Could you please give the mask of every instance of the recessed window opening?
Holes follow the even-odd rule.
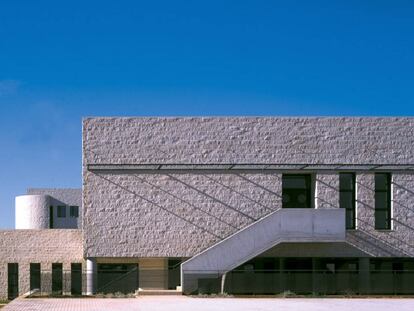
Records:
[[[356,221],[356,207],[355,209],[356,204],[355,177],[355,173],[340,173],[340,208],[346,208],[346,229],[355,229]]]
[[[312,190],[311,181],[312,179],[310,174],[282,174],[282,208],[312,208],[312,204],[311,200],[312,194]]]
[[[60,218],[65,218],[66,216],[66,206],[57,206],[57,217]]]
[[[40,263],[30,263],[30,290],[40,289],[41,287],[41,267]]]
[[[391,174],[387,173],[376,173],[375,176],[375,229],[382,230],[390,230],[392,217],[391,210]]]
[[[79,216],[79,207],[77,206],[70,206],[70,217],[74,218],[78,218]]]

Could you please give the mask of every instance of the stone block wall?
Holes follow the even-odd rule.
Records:
[[[41,272],[44,274],[50,273],[52,268],[52,263],[63,263],[63,270],[70,271],[70,263],[83,263],[82,240],[82,233],[80,230],[60,229],[44,230],[10,230],[0,231],[0,299],[7,299],[8,279],[7,263],[18,263],[19,273],[19,294],[22,295],[30,290],[30,263],[41,263]],[[42,291],[50,292],[51,288],[42,287]],[[50,282],[44,282],[43,286],[51,286]],[[70,291],[70,288],[64,288],[64,291]]]
[[[85,214],[85,257],[189,257],[277,209],[281,207],[281,174],[201,174],[135,175],[88,174],[84,191],[88,207]]]
[[[326,209],[335,208],[339,208],[339,173],[317,173],[316,176],[315,185],[316,189],[315,194],[315,207],[318,208],[328,208]]]
[[[349,117],[195,117],[191,118],[145,117],[129,117],[125,118],[86,118],[83,122],[83,148],[84,164],[110,163],[115,164],[158,163],[296,163],[414,163],[414,154],[410,151],[414,143],[414,118],[385,117],[379,118]]]
[[[414,220],[414,174],[392,173],[392,230],[375,230],[375,216],[374,212],[375,206],[375,178],[374,174],[357,174],[356,178],[357,186],[357,230],[348,232],[347,239],[351,244],[363,250],[372,256],[385,257],[397,257],[414,256]]]
[[[347,117],[327,118],[219,117],[202,118],[86,118],[83,123],[83,195],[85,235],[84,242],[85,256],[98,257],[187,257],[192,256],[267,214],[281,207],[281,173],[243,174],[189,174],[114,174],[87,171],[87,164],[184,164],[254,163],[355,164],[409,164],[414,163],[414,118],[353,118]],[[414,205],[414,174],[393,174],[393,188],[394,230],[385,232],[373,230],[373,173],[363,173],[357,172],[357,191],[358,229],[347,233],[347,239],[349,243],[370,256],[414,256],[414,250],[409,240],[414,238],[414,224],[412,216]],[[328,174],[314,171],[316,181],[315,208],[339,208],[339,175],[335,172]]]

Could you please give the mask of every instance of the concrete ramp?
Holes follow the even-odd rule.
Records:
[[[183,292],[190,293],[197,289],[197,283],[199,278],[217,277],[235,268],[280,243],[285,242],[344,242],[346,234],[345,225],[345,209],[301,209],[280,209],[251,224],[193,257],[188,260],[181,265],[181,277]]]

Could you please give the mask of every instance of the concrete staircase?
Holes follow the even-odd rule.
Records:
[[[141,289],[136,292],[137,294],[137,296],[178,296],[182,295],[182,292],[179,290],[174,290],[156,289]]]
[[[184,293],[192,293],[198,288],[198,278],[217,278],[217,276],[222,275],[280,243],[285,242],[344,242],[346,237],[345,222],[345,209],[297,209],[280,209],[251,224],[186,261],[181,266],[181,284]]]

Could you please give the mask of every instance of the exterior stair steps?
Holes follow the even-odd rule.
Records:
[[[345,209],[324,209],[293,208],[289,209],[280,209],[271,213],[222,240],[181,264],[181,285],[184,293],[192,293],[198,286],[198,279],[205,278],[216,278],[235,268],[280,243],[287,242],[344,242],[346,238],[345,221]]]
[[[137,292],[137,296],[178,296],[182,295],[182,292],[180,290],[176,290],[158,289],[139,289]]]

